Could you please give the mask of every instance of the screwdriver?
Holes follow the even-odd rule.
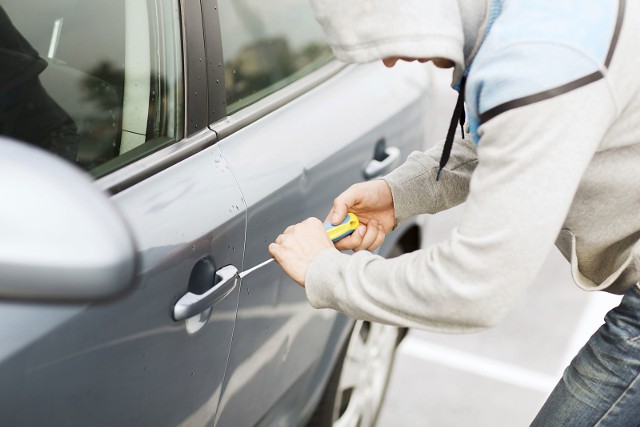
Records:
[[[359,221],[356,215],[352,213],[348,213],[344,220],[340,223],[334,226],[330,221],[324,222],[324,227],[330,239],[335,242],[353,233],[359,227]],[[238,274],[239,278],[243,278],[252,272],[266,265],[275,260],[274,258],[269,258],[269,259],[253,267]]]

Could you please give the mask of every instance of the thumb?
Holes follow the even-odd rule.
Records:
[[[336,225],[343,221],[346,217],[348,212],[351,211],[357,214],[354,210],[355,205],[359,204],[362,200],[364,189],[361,183],[351,186],[334,199],[332,211],[330,212],[330,216],[332,224]]]
[[[275,243],[271,243],[268,247],[268,250],[270,254],[276,261],[276,262],[280,263],[279,259],[280,251],[281,248]]]
[[[345,200],[343,200],[342,195],[334,200],[333,207],[331,215],[331,221],[333,225],[337,225],[345,219],[347,215],[349,206]]]

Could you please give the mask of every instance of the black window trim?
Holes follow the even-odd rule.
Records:
[[[208,97],[207,124],[213,123],[223,118],[227,115],[224,65],[223,55],[221,29],[218,5],[217,0],[201,0],[202,4],[202,11],[205,49],[207,58],[206,63],[206,69],[208,84]]]
[[[203,12],[199,1],[185,0],[180,0],[181,10],[183,49],[183,69],[185,104],[185,136],[190,136],[206,127],[207,121],[208,100],[207,91],[206,52],[204,43]]]

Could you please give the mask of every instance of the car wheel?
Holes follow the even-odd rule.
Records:
[[[349,340],[343,350],[331,376],[325,392],[315,413],[308,426],[319,427],[331,426],[336,427],[367,427],[375,424],[385,394],[395,355],[396,348],[403,331],[399,328],[366,321],[356,321]]]

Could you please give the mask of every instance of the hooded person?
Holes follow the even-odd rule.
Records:
[[[79,138],[76,125],[72,119],[48,94],[40,82],[39,75],[47,68],[48,64],[29,43],[13,24],[5,9],[0,4],[0,134],[37,145],[62,157],[73,162],[76,162],[79,143]]]
[[[602,290],[624,296],[620,306],[609,312],[605,323],[578,354],[534,421],[534,425],[638,425],[640,421],[640,276],[640,78],[636,48],[640,42],[640,4],[623,0],[600,1],[452,0],[311,0],[312,7],[338,60],[355,63],[383,60],[390,66],[398,59],[434,60],[454,67],[452,86],[461,93],[446,140],[425,152],[413,152],[402,166],[380,180],[356,184],[337,197],[329,216],[335,225],[351,211],[366,225],[334,246],[326,236],[320,220],[310,219],[290,227],[270,245],[270,252],[294,280],[304,286],[312,307],[336,309],[358,319],[441,332],[469,332],[489,327],[501,321],[537,275],[554,243],[569,262],[574,281],[584,290]],[[381,245],[385,233],[414,215],[437,213],[466,201],[460,223],[446,241],[388,260],[369,252]],[[453,135],[467,116],[470,134],[453,142]],[[354,249],[352,256],[337,249]]]

